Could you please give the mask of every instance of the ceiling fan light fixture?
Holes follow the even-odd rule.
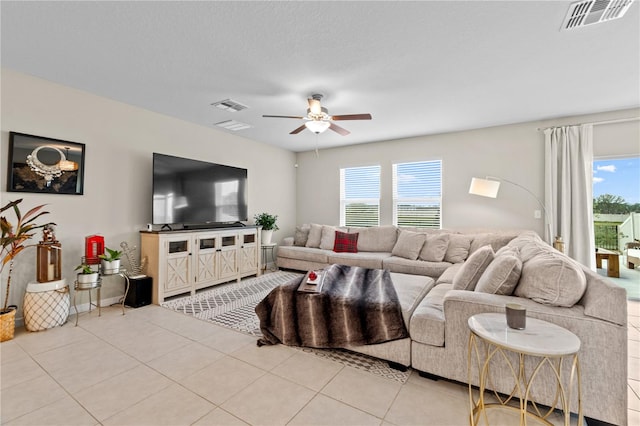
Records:
[[[304,124],[309,130],[317,134],[323,133],[325,131],[330,127],[330,123],[327,121],[308,121]]]

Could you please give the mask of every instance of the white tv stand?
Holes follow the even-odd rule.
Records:
[[[196,291],[203,288],[253,275],[259,276],[261,272],[260,241],[260,228],[253,226],[241,227],[168,231],[141,231],[141,257],[147,260],[146,275],[153,277],[153,293],[152,300],[154,304],[160,304],[168,297],[188,293],[195,296]]]

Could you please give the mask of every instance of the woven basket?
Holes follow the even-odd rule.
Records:
[[[14,335],[15,327],[15,316],[17,307],[13,306],[9,306],[9,311],[5,313],[0,314],[0,342],[7,341],[13,339]]]

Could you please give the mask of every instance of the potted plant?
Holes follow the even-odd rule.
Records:
[[[262,244],[270,244],[273,232],[279,230],[279,228],[276,223],[278,215],[272,215],[268,213],[262,213],[254,215],[255,226],[262,226],[261,237]]]
[[[99,273],[93,270],[90,265],[86,263],[82,263],[75,268],[76,271],[79,270],[81,271],[77,274],[77,283],[79,288],[92,288],[96,286],[98,282],[99,277]]]
[[[6,216],[0,216],[1,234],[0,242],[1,244],[1,250],[0,254],[2,265],[0,268],[0,275],[8,264],[8,269],[5,298],[2,310],[0,312],[0,341],[10,340],[13,338],[15,327],[15,315],[17,306],[8,304],[10,293],[10,289],[15,257],[26,248],[36,244],[27,245],[26,242],[33,237],[36,229],[53,224],[52,222],[40,225],[34,224],[35,220],[41,216],[50,213],[45,211],[41,211],[44,205],[37,206],[29,210],[23,215],[20,210],[19,205],[22,201],[22,198],[8,203],[0,209],[0,213],[12,210],[17,221],[13,225]]]
[[[101,260],[102,272],[105,274],[115,274],[119,273],[121,259],[123,252],[105,247],[105,253],[98,256]]]

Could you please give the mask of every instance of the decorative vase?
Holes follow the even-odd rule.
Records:
[[[14,335],[15,327],[15,317],[17,306],[13,305],[10,305],[7,310],[0,312],[0,342],[7,341],[13,339]]]
[[[111,261],[101,260],[102,272],[102,273],[107,275],[111,274],[115,274],[119,273],[121,259]]]
[[[272,234],[273,234],[273,230],[261,230],[261,243],[262,245],[271,244]]]

